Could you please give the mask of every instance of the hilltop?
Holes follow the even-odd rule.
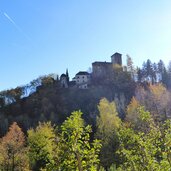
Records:
[[[132,65],[127,65],[127,69],[124,69],[124,66],[121,66],[121,60],[117,60],[117,65],[112,65],[112,62],[93,62],[94,68],[92,73],[88,75],[90,79],[87,82],[82,79],[79,74],[88,74],[83,72],[78,72],[75,84],[66,77],[68,73],[55,78],[51,75],[38,78],[34,80],[29,84],[25,86],[1,92],[0,105],[0,135],[3,135],[7,130],[10,124],[15,121],[25,130],[31,127],[35,127],[39,121],[51,121],[56,124],[61,124],[72,111],[81,110],[84,114],[83,116],[87,123],[94,125],[98,112],[97,107],[101,98],[105,97],[110,101],[115,101],[118,113],[121,119],[125,118],[126,107],[130,102],[131,98],[135,95],[135,89],[140,86],[146,87],[150,84],[156,84],[163,83],[169,90],[171,79],[169,69],[167,70],[161,60],[158,64],[156,69],[149,59],[145,64],[143,68],[136,69],[137,79],[136,81],[132,75],[135,71]],[[129,56],[129,64],[132,64]],[[68,83],[67,87],[62,83]]]

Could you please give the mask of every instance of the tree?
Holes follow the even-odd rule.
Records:
[[[23,92],[22,87],[17,87],[17,88],[9,90],[7,90],[7,96],[10,97],[12,97],[10,98],[15,100],[13,101],[18,101],[20,99]]]
[[[164,70],[162,74],[162,82],[168,89],[169,87],[170,81],[169,74],[166,69],[165,67]]]
[[[127,65],[128,71],[132,72],[134,70],[132,58],[127,54],[126,56],[127,58]]]
[[[97,170],[97,169],[99,162],[98,155],[100,147],[100,144],[98,140],[94,140],[91,144],[90,141],[91,126],[85,126],[84,120],[81,118],[82,112],[78,111],[72,113],[70,117],[67,118],[64,122],[61,127],[62,130],[61,137],[59,144],[58,144],[62,150],[60,154],[60,164],[59,170],[65,170],[63,171],[72,170],[81,171],[88,170],[93,171]]]
[[[0,107],[4,107],[5,105],[10,104],[12,103],[20,100],[23,93],[23,87],[15,87],[17,88],[3,91],[0,92],[0,97],[1,101],[0,103]]]
[[[164,62],[161,60],[160,60],[157,65],[157,71],[159,75],[159,81],[164,82],[162,81],[163,79],[163,74],[166,69],[165,68]]]
[[[161,60],[160,59],[157,65],[158,65],[158,71],[161,75],[163,73],[165,66],[164,62]]]
[[[162,146],[161,144],[162,149],[161,152],[162,150],[161,160],[160,164],[162,168],[165,168],[165,170],[169,170],[171,167],[171,149],[170,151],[171,147],[171,124],[170,120],[167,120],[161,127],[162,139],[161,137]]]
[[[55,81],[54,78],[53,78],[50,76],[46,76],[42,77],[42,81],[41,79],[42,83],[42,86],[48,86],[53,85]]]
[[[153,116],[153,118],[157,121],[161,121],[166,120],[169,116],[170,118],[170,113],[171,109],[170,107],[171,95],[169,91],[161,84],[151,85],[150,83],[150,85],[145,88],[147,89],[145,89],[142,87],[138,87],[136,91],[136,98],[142,106],[145,106],[145,109],[150,111]]]
[[[156,65],[152,64],[152,63],[150,59],[148,59],[146,63],[145,61],[143,64],[143,69],[142,67],[143,72],[144,80],[153,84],[156,82],[156,73],[154,67]]]
[[[29,152],[29,156],[31,163],[31,165],[34,170],[38,170],[42,169],[49,168],[53,167],[54,163],[54,157],[55,141],[54,143],[55,137],[55,132],[53,127],[50,122],[46,122],[48,123],[39,123],[39,125],[35,128],[37,129],[32,129],[28,130],[28,138]]]
[[[100,161],[103,167],[107,168],[106,169],[110,167],[110,165],[114,162],[116,162],[115,153],[116,150],[119,142],[118,141],[117,132],[120,126],[121,122],[121,121],[118,116],[118,112],[117,114],[115,103],[113,102],[110,103],[107,99],[103,98],[105,99],[101,99],[99,104],[98,107],[99,111],[99,115],[96,120],[97,120],[97,128],[96,137],[101,140],[102,146],[100,153]]]
[[[121,129],[119,129],[119,140],[120,142],[119,147],[117,153],[119,154],[119,158],[121,162],[121,163],[117,168],[117,170],[129,170],[133,171],[140,170],[146,170],[161,171],[170,170],[171,164],[171,150],[170,152],[171,144],[171,124],[170,120],[168,120],[161,124],[156,124],[152,116],[149,112],[144,109],[142,106],[138,107],[137,112],[139,113],[138,117],[138,121],[139,129],[135,129],[135,127],[128,127],[128,125],[122,122]]]
[[[137,110],[140,105],[138,101],[134,96],[133,98],[132,98],[130,103],[127,107],[126,117],[125,120],[134,124],[136,123],[138,118],[138,114]]]
[[[171,61],[169,62],[168,71],[168,88],[171,89]]]
[[[0,108],[3,108],[5,105],[5,101],[3,97],[2,98],[0,94]]]
[[[139,112],[138,119],[139,125],[139,129],[134,130],[134,129],[130,127],[126,127],[123,123],[123,126],[121,130],[120,128],[119,137],[120,145],[119,149],[117,153],[120,155],[120,159],[123,163],[120,165],[120,169],[127,170],[135,171],[138,170],[159,170],[160,166],[160,158],[162,154],[161,151],[161,142],[160,140],[162,136],[159,127],[155,124],[153,119],[148,111],[145,111],[143,107],[139,107],[137,110],[138,114]]]
[[[0,144],[0,152],[1,150],[0,157],[0,170],[7,170],[12,171],[21,170],[25,171],[29,170],[29,164],[27,154],[27,149],[25,146],[25,139],[24,134],[21,129],[17,124],[15,121],[10,127],[8,133],[1,139]]]
[[[160,60],[157,65],[158,80],[166,86],[168,87],[168,82],[169,84],[168,80],[169,81],[168,75],[164,62],[161,60]]]
[[[132,58],[127,54],[126,57],[127,55],[127,71],[130,72],[132,80],[133,79],[135,79],[135,71]]]
[[[143,72],[139,67],[137,70],[138,81],[140,84],[143,80],[144,74],[143,76]]]

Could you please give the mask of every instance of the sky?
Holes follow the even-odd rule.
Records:
[[[110,56],[116,52],[122,53],[123,58],[123,62],[126,63],[126,54],[129,54],[132,58],[135,66],[142,66],[143,62],[149,59],[153,62],[158,62],[161,58],[167,65],[171,58],[171,0],[92,0],[35,0],[0,0],[0,91],[24,85],[40,76],[52,73],[61,74],[68,68],[71,80],[78,71],[86,71],[91,67],[91,63],[95,61],[111,61]]]

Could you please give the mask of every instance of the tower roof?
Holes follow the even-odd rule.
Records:
[[[62,74],[61,77],[67,77],[66,74]]]
[[[117,52],[115,53],[111,56],[111,57],[119,55],[123,55]]]

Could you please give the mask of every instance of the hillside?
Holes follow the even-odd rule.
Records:
[[[170,66],[167,70],[163,62],[160,60],[158,64],[152,63],[149,59],[142,67],[137,70],[137,82],[133,79],[131,70],[128,68],[132,68],[133,73],[135,74],[135,69],[133,69],[131,65],[126,66],[130,71],[125,71],[120,67],[117,66],[115,67],[100,78],[92,78],[88,88],[84,89],[78,87],[78,86],[63,88],[62,82],[58,78],[54,79],[51,75],[38,78],[34,80],[29,84],[25,86],[1,92],[0,95],[0,136],[4,135],[8,129],[9,125],[15,120],[24,130],[26,130],[31,127],[35,127],[39,121],[51,121],[56,124],[60,125],[72,111],[79,110],[83,111],[83,116],[87,123],[94,125],[96,117],[98,114],[97,107],[99,102],[101,98],[105,97],[110,101],[115,101],[116,105],[120,118],[124,119],[125,117],[126,106],[128,105],[131,99],[135,94],[135,89],[139,87],[140,85],[146,88],[150,84],[156,84],[163,83],[169,90],[171,86]],[[132,60],[129,56],[129,60],[133,61]]]
[[[130,71],[123,70],[123,67],[114,66],[109,72],[101,77],[90,77],[89,83],[84,82],[87,86],[80,86],[80,84],[75,84],[75,86],[68,86],[69,80],[64,73],[59,79],[55,79],[51,76],[45,76],[37,79],[25,86],[1,92],[0,111],[0,168],[17,167],[21,170],[41,170],[42,168],[46,170],[79,170],[102,170],[145,170],[153,170],[150,168],[160,168],[166,170],[170,167],[170,150],[170,138],[171,126],[170,122],[171,114],[171,97],[170,86],[171,76],[169,70],[164,70],[160,73],[153,68],[149,73],[148,66],[138,70],[138,81],[134,80]],[[78,72],[76,80],[79,83],[84,80],[86,72]],[[31,92],[27,97],[25,92]],[[144,160],[142,162],[142,155]]]
[[[0,113],[1,111],[0,124],[1,122],[0,134],[3,135],[7,130],[10,124],[15,121],[25,130],[31,127],[35,127],[39,121],[51,121],[57,124],[61,124],[72,111],[79,110],[83,111],[83,116],[87,123],[92,124],[95,122],[96,115],[98,114],[97,110],[97,106],[101,98],[106,97],[110,101],[115,100],[116,102],[120,117],[124,119],[125,112],[125,108],[129,102],[134,93],[135,86],[129,75],[125,72],[121,72],[122,77],[116,81],[108,81],[104,79],[97,84],[97,80],[94,84],[93,81],[91,85],[88,89],[70,88],[62,88],[59,80],[48,79],[44,81],[42,85],[37,87],[37,89],[34,93],[27,97],[17,99],[12,103],[8,105],[1,107]],[[122,86],[117,86],[122,83]]]

